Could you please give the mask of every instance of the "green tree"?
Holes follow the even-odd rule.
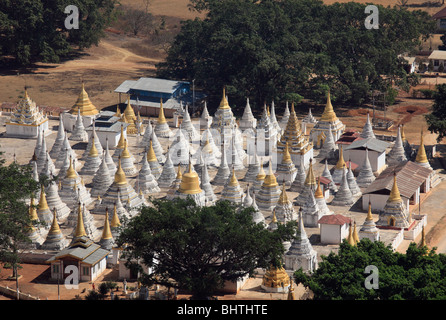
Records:
[[[116,0],[15,0],[0,1],[0,51],[3,56],[3,62],[10,67],[11,63],[9,56],[14,58],[14,63],[21,66],[26,66],[36,61],[49,62],[60,62],[60,59],[66,57],[77,49],[89,48],[93,44],[97,45],[104,34],[104,30],[116,16],[115,8]],[[68,5],[75,5],[79,10],[79,29],[66,30],[65,25],[65,19],[69,16],[64,11]]]
[[[252,208],[239,208],[226,201],[219,201],[216,205],[208,207],[198,207],[194,201],[190,199],[162,200],[153,200],[153,206],[143,208],[138,216],[132,218],[122,232],[118,240],[118,245],[125,245],[124,254],[127,260],[127,266],[137,265],[140,271],[142,284],[150,286],[154,283],[182,289],[192,293],[195,299],[204,299],[217,292],[227,280],[234,281],[246,275],[253,275],[255,268],[265,268],[272,264],[277,266],[281,264],[281,258],[284,251],[282,241],[292,238],[295,231],[295,224],[280,225],[278,230],[271,232],[252,220]],[[152,268],[153,273],[146,275],[139,266],[140,262]]]
[[[426,247],[418,247],[414,242],[410,244],[405,254],[394,252],[390,247],[379,241],[372,242],[368,239],[363,239],[355,246],[351,246],[345,240],[340,246],[338,253],[331,252],[328,256],[323,256],[318,268],[311,276],[299,270],[295,272],[295,283],[301,283],[313,291],[315,300],[362,299],[372,300],[429,299],[446,299],[446,293],[446,256],[442,254],[436,254],[434,249],[430,250]],[[365,273],[365,268],[370,265],[376,266],[378,271],[378,289],[366,289],[365,282],[370,273]]]
[[[32,177],[32,170],[30,166],[21,166],[14,162],[6,166],[4,159],[0,159],[0,255],[0,261],[5,263],[11,266],[13,270],[13,277],[17,277],[17,271],[20,261],[20,245],[30,241],[27,234],[28,228],[31,223],[29,216],[29,207],[26,202],[38,188],[38,184]]]
[[[446,84],[440,84],[436,86],[436,90],[433,95],[434,101],[432,108],[432,112],[424,116],[428,125],[428,130],[432,133],[438,133],[437,142],[440,142],[446,135]]]
[[[366,5],[353,2],[325,5],[322,1],[296,0],[273,1],[231,0],[220,1],[210,0],[192,0],[190,7],[194,10],[207,13],[205,19],[186,20],[170,49],[166,60],[157,66],[158,76],[186,80],[196,79],[196,85],[205,88],[210,94],[208,106],[218,105],[223,86],[227,86],[231,104],[238,111],[242,111],[246,97],[250,98],[253,107],[262,107],[264,103],[276,99],[284,100],[287,93],[297,92],[308,99],[320,100],[320,94],[314,92],[323,86],[327,86],[340,103],[348,102],[359,104],[367,100],[372,90],[387,91],[387,78],[395,81],[404,75],[400,54],[413,50],[436,28],[428,13],[419,10],[411,11],[404,9],[379,6],[380,22],[379,29],[367,30],[364,25]]]

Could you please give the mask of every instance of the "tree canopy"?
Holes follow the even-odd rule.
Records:
[[[441,84],[436,86],[436,90],[434,93],[434,102],[432,106],[432,112],[425,116],[428,126],[428,130],[439,135],[437,137],[437,142],[440,142],[446,135],[446,84]]]
[[[94,44],[98,44],[100,38],[104,36],[104,30],[115,16],[115,8],[116,0],[1,0],[0,4],[0,53],[4,58],[12,57],[17,65],[24,66],[37,61],[57,63],[60,59],[68,56],[76,48],[87,48]],[[79,29],[66,29],[64,20],[70,15],[64,12],[67,5],[73,5],[77,7],[79,12]],[[11,61],[6,59],[7,64],[11,66]]]
[[[398,55],[417,49],[422,38],[427,36],[435,29],[435,24],[426,12],[379,6],[379,29],[365,29],[364,21],[368,15],[364,12],[366,5],[353,2],[325,5],[322,1],[304,0],[263,1],[241,0],[192,0],[191,8],[206,12],[206,18],[184,21],[180,32],[169,50],[166,61],[158,64],[158,76],[163,77],[188,80],[195,79],[196,85],[205,88],[210,94],[211,105],[217,105],[221,97],[221,90],[225,85],[233,105],[241,109],[248,96],[253,105],[261,106],[274,100],[284,101],[289,94],[297,94],[321,102],[325,100],[326,88],[330,88],[333,98],[340,102],[362,103],[369,97],[371,90],[386,91],[393,81],[406,77],[403,60]]]
[[[29,215],[29,207],[26,201],[38,188],[38,183],[32,177],[32,170],[30,166],[21,166],[14,162],[8,165],[4,165],[4,159],[0,159],[0,253],[0,261],[11,264],[15,269],[20,261],[18,250],[19,244],[28,242],[29,240],[27,233],[28,228],[31,222]]]
[[[315,300],[342,299],[392,300],[411,299],[417,300],[432,299],[446,299],[446,254],[436,254],[434,249],[429,250],[426,246],[418,247],[413,241],[409,246],[405,254],[394,252],[381,241],[372,242],[368,239],[363,239],[355,246],[351,246],[345,240],[340,246],[338,254],[332,252],[327,256],[323,256],[318,268],[313,274],[308,275],[299,270],[295,272],[295,283],[301,283],[313,291]],[[376,266],[378,271],[377,277],[378,289],[367,289],[365,285],[366,279],[370,274],[364,270],[370,265]]]
[[[220,201],[214,206],[198,207],[193,199],[189,199],[161,200],[152,200],[153,206],[143,208],[138,216],[133,217],[123,229],[117,241],[119,245],[125,245],[124,253],[127,259],[127,265],[131,268],[140,262],[153,269],[151,274],[142,273],[141,282],[150,285],[155,283],[182,289],[192,293],[195,298],[206,298],[223,287],[225,281],[235,281],[247,275],[253,275],[255,268],[265,268],[271,265],[279,265],[284,251],[282,241],[292,238],[295,232],[295,223],[280,225],[278,230],[271,232],[252,220],[252,208],[239,208],[226,201]]]

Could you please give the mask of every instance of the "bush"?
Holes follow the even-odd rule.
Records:
[[[419,91],[422,95],[424,98],[429,99],[433,98],[433,96],[435,92],[435,90],[427,89],[420,89]]]

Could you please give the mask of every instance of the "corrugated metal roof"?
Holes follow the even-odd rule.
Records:
[[[393,184],[393,174],[396,173],[396,180],[401,196],[409,199],[429,176],[432,172],[432,170],[423,167],[411,161],[407,161],[399,164],[396,166],[388,167],[373,181],[363,193],[364,194],[369,194],[384,190],[391,191]]]
[[[120,93],[129,93],[127,92],[131,89],[133,85],[135,85],[137,81],[135,80],[125,80],[121,85],[117,87],[114,91]]]
[[[384,141],[374,138],[369,138],[365,139],[357,140],[353,142],[343,150],[347,150],[361,148],[367,148],[367,149],[379,152],[384,152],[390,145],[390,144]]]
[[[149,78],[143,77],[138,80],[132,85],[131,89],[138,90],[144,90],[156,92],[167,93],[173,93],[180,85],[189,82],[162,79],[154,78]]]
[[[82,263],[90,265],[94,265],[107,255],[109,254],[109,251],[101,248],[100,245],[96,244],[92,241],[86,237],[82,237],[79,241],[70,245],[70,247],[64,249],[57,254],[46,261],[49,262],[61,259],[65,257],[71,257],[82,261]]]

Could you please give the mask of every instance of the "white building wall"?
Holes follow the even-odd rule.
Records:
[[[339,225],[320,224],[320,231],[321,243],[326,244],[338,244],[341,242],[342,236],[341,226]]]
[[[369,149],[368,154],[373,173],[379,171],[386,165],[385,158],[385,152],[380,153]],[[359,166],[357,170],[361,167],[364,161],[366,152],[360,149],[352,149],[348,150],[344,150],[344,160],[346,161],[350,160],[355,163]]]
[[[374,194],[364,194],[362,197],[362,208],[364,211],[368,211],[368,208],[369,200],[371,204],[371,208],[372,212],[377,213],[382,210],[383,210],[389,196],[390,195]],[[409,206],[409,199],[404,197],[402,197],[404,203],[407,209]]]

